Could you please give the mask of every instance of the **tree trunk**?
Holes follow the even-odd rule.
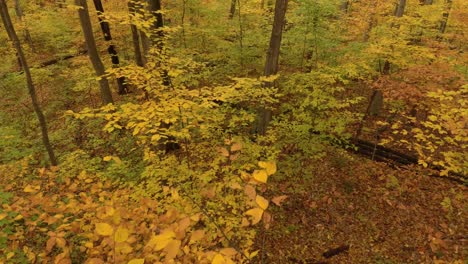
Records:
[[[446,10],[443,14],[443,16],[439,30],[440,35],[441,34],[444,34],[446,30],[447,25],[449,16],[451,10],[452,4],[452,0],[447,0],[446,2],[447,6]]]
[[[236,4],[237,0],[231,0],[230,11],[229,15],[229,19],[232,19],[234,17],[236,8]]]
[[[41,130],[42,136],[42,140],[47,152],[52,166],[57,166],[57,161],[49,139],[46,121],[39,104],[29,68],[17,35],[15,31],[9,15],[5,0],[0,0],[0,14],[6,30],[10,38],[13,42],[15,48],[23,69],[26,77],[28,90],[32,102],[33,108],[38,118]]]
[[[140,42],[139,33],[137,28],[135,24],[131,24],[132,40],[134,49],[135,61],[138,66],[144,66],[144,64],[141,50],[140,46]],[[136,12],[140,12],[135,9],[140,8],[142,7],[138,4],[138,8],[136,3],[132,0],[128,2],[128,8],[129,12],[132,17],[135,16]]]
[[[349,12],[348,11],[349,5],[349,0],[346,0],[342,1],[342,2],[340,6],[340,10],[345,13]]]
[[[109,23],[108,22],[103,20],[102,16],[104,13],[104,9],[101,0],[93,0],[96,11],[97,11],[99,23],[104,36],[105,41],[109,43],[107,51],[111,57],[111,60],[114,67],[118,68],[119,66],[119,58],[116,50],[114,45],[110,42],[112,39]],[[125,77],[118,77],[117,80],[118,88],[118,92],[120,95],[128,93],[127,86],[125,82]]]
[[[99,83],[100,85],[100,90],[103,103],[106,104],[113,103],[112,95],[110,90],[108,81],[106,78],[102,77],[105,73],[105,69],[103,64],[101,60],[97,49],[90,19],[86,0],[75,0],[75,4],[81,7],[78,11],[81,25],[86,43],[88,48],[88,53],[93,66],[95,70],[97,76],[100,77]]]
[[[405,9],[406,5],[406,0],[400,0],[398,4],[395,9],[394,16],[397,17],[402,17],[404,14]],[[387,75],[389,74],[391,69],[391,65],[389,61],[387,59],[384,63],[383,69],[382,72],[383,74]]]
[[[150,28],[151,36],[150,36],[140,31],[140,37],[141,37],[144,54],[145,65],[146,64],[149,50],[150,46],[156,44],[159,50],[162,50],[162,40],[163,34],[161,30],[159,29],[163,27],[163,20],[161,12],[160,14],[161,8],[161,4],[160,0],[147,0],[148,6],[148,12],[150,13],[150,17],[155,20],[154,21]],[[157,38],[153,36],[153,34],[157,35]]]
[[[397,6],[395,10],[394,16],[398,17],[402,17],[403,16],[406,5],[406,0],[400,0],[398,5]]]
[[[27,42],[30,47],[32,52],[35,53],[35,48],[33,44],[31,36],[26,26],[25,25],[24,32],[24,36]],[[17,16],[20,21],[23,21],[23,14],[22,9],[20,4],[20,0],[15,0],[15,11]]]
[[[264,75],[266,76],[275,75],[278,71],[278,64],[281,44],[283,29],[285,22],[285,15],[286,13],[288,0],[276,0],[274,18],[273,26],[270,41],[269,48],[267,52],[266,63],[265,62]],[[264,108],[259,111],[259,123],[257,129],[257,133],[261,134],[265,134],[267,126],[271,120],[272,116],[272,111]],[[273,86],[272,82],[266,86]]]

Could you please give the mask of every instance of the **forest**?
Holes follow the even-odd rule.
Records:
[[[219,264],[240,263],[290,263],[307,264],[364,263],[390,264],[411,263],[463,264],[468,262],[468,151],[468,0],[39,0],[0,0],[0,231],[0,263],[98,264],[201,263]]]

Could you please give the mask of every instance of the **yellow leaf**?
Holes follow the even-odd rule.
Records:
[[[116,231],[115,234],[114,240],[117,242],[124,242],[128,239],[129,235],[129,230],[121,226],[119,226]]]
[[[144,264],[145,260],[143,259],[133,259],[129,261],[128,264]]]
[[[266,171],[266,170],[261,169],[263,170],[255,170],[252,175],[255,180],[262,183],[266,183],[268,178],[268,175]]]
[[[226,256],[233,256],[237,254],[237,251],[233,248],[224,248],[220,250],[220,253]]]
[[[0,214],[0,221],[4,219],[8,214],[7,213],[4,213]]]
[[[113,227],[106,223],[97,223],[96,226],[96,232],[100,235],[105,236],[109,236],[113,234]]]
[[[108,161],[112,160],[112,156],[105,156],[103,159],[103,161]]]
[[[268,200],[263,197],[259,195],[257,195],[255,199],[257,204],[261,209],[266,210],[268,208],[269,202]]]
[[[283,195],[279,196],[273,197],[271,201],[278,206],[280,206],[283,201],[289,196],[286,195]]]
[[[261,168],[265,169],[268,175],[271,175],[275,173],[277,169],[276,164],[275,162],[265,162],[259,161],[258,164]]]
[[[37,186],[27,185],[24,189],[23,191],[27,193],[32,193],[38,191],[40,188],[40,186]]]
[[[226,262],[224,258],[221,254],[216,254],[212,261],[212,264],[225,264]]]
[[[13,219],[16,221],[23,219],[23,216],[20,214],[18,215]]]
[[[254,208],[249,210],[245,213],[245,214],[253,217],[252,224],[254,225],[258,223],[262,218],[262,217],[264,210],[260,208]]]
[[[11,259],[15,254],[15,252],[10,252],[6,255],[7,259]]]
[[[93,242],[86,242],[84,245],[85,247],[90,249],[94,247]]]
[[[175,258],[179,252],[180,250],[181,241],[179,240],[171,240],[164,249],[165,252],[167,253],[165,257],[165,260],[170,260]]]
[[[169,243],[175,237],[175,233],[172,231],[166,231],[159,235],[154,236],[150,241],[149,244],[155,243],[154,244],[154,249],[157,251],[162,249],[166,247]]]
[[[251,259],[258,255],[259,250],[258,252],[258,250],[253,252],[249,254],[248,253],[248,257]]]

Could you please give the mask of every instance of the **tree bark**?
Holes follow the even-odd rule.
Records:
[[[282,37],[283,29],[285,22],[285,16],[287,8],[288,0],[276,0],[275,8],[274,19],[270,41],[269,48],[267,52],[266,63],[265,62],[264,75],[266,76],[275,75],[278,71],[278,64]],[[268,125],[272,118],[272,111],[264,108],[259,111],[259,123],[257,129],[257,133],[261,134],[265,134]],[[272,87],[273,84],[271,83],[266,85]]]
[[[159,29],[163,27],[163,18],[161,12],[160,14],[161,8],[161,4],[160,0],[147,0],[148,5],[147,10],[150,13],[150,17],[154,19],[154,21],[149,30],[151,32],[150,36],[140,31],[140,35],[142,42],[144,57],[144,62],[146,65],[149,50],[152,45],[156,44],[159,50],[162,51],[162,42],[163,32]],[[153,37],[153,34],[157,35],[159,37]]]
[[[101,60],[97,49],[96,44],[88,11],[88,8],[86,0],[75,0],[75,4],[80,7],[81,7],[78,11],[81,25],[84,36],[88,49],[88,53],[94,69],[98,77],[100,77],[99,83],[100,85],[100,90],[102,101],[105,104],[113,103],[112,95],[110,90],[108,81],[106,78],[102,77],[105,73],[105,69],[103,64]]]
[[[93,0],[94,5],[97,12],[100,25],[102,31],[104,36],[104,40],[109,43],[107,50],[111,58],[112,63],[114,67],[118,68],[120,63],[118,55],[114,45],[111,43],[112,37],[109,24],[108,22],[103,20],[102,16],[104,13],[104,9],[101,0]],[[118,77],[117,80],[118,88],[118,92],[120,95],[128,93],[127,86],[125,82],[125,77]]]
[[[229,15],[229,19],[232,19],[234,17],[236,8],[236,4],[237,0],[231,0],[230,10]]]
[[[50,162],[52,166],[57,166],[57,161],[49,139],[46,120],[40,107],[37,97],[35,88],[29,68],[24,54],[20,43],[11,20],[5,0],[0,0],[0,14],[6,30],[9,36],[12,41],[15,48],[23,69],[26,76],[28,91],[32,102],[33,108],[38,118],[42,136],[42,140],[48,154]]]
[[[24,29],[24,36],[27,42],[30,47],[32,52],[35,53],[35,48],[33,44],[31,36],[26,26]],[[23,14],[22,9],[20,4],[20,0],[15,0],[15,11],[17,16],[20,21],[23,21]]]
[[[398,17],[402,17],[403,16],[406,5],[406,0],[400,0],[398,5],[397,6],[395,10],[394,16]]]
[[[439,30],[440,35],[441,34],[444,34],[446,30],[448,22],[448,20],[452,5],[452,0],[447,0],[446,2],[447,6],[446,10],[443,14],[443,16]]]
[[[142,54],[140,46],[140,43],[139,32],[135,24],[131,24],[132,39],[134,51],[136,65],[143,67],[144,63]],[[136,4],[133,0],[132,0],[128,2],[128,9],[131,16],[134,17],[137,11],[136,9],[141,7],[142,6]]]
[[[340,10],[345,13],[349,12],[348,11],[349,5],[349,0],[346,0],[342,1],[342,2],[340,6]]]

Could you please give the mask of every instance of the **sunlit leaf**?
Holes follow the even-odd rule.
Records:
[[[116,231],[114,240],[117,242],[124,242],[128,239],[129,235],[129,230],[121,226],[119,226]]]
[[[255,208],[251,209],[244,213],[247,215],[249,215],[253,217],[252,224],[254,225],[258,223],[262,218],[262,217],[264,210],[260,208]]]
[[[211,263],[214,264],[225,264],[226,262],[224,258],[221,254],[216,254],[213,259]]]
[[[257,195],[255,199],[255,200],[257,204],[261,209],[266,210],[268,208],[269,202],[268,200],[263,197],[259,195]]]
[[[267,162],[259,161],[258,164],[261,168],[265,169],[268,175],[271,175],[275,173],[277,169],[276,164],[275,162]]]
[[[267,174],[266,170],[254,170],[253,174],[252,175],[255,180],[261,183],[266,183],[268,178],[268,174]]]
[[[128,264],[144,264],[145,260],[143,259],[133,259],[129,261]]]
[[[96,226],[96,230],[97,234],[104,236],[109,236],[113,234],[113,227],[106,223],[97,223]]]
[[[40,186],[33,186],[28,184],[23,190],[24,192],[29,193],[37,192],[40,188]]]

